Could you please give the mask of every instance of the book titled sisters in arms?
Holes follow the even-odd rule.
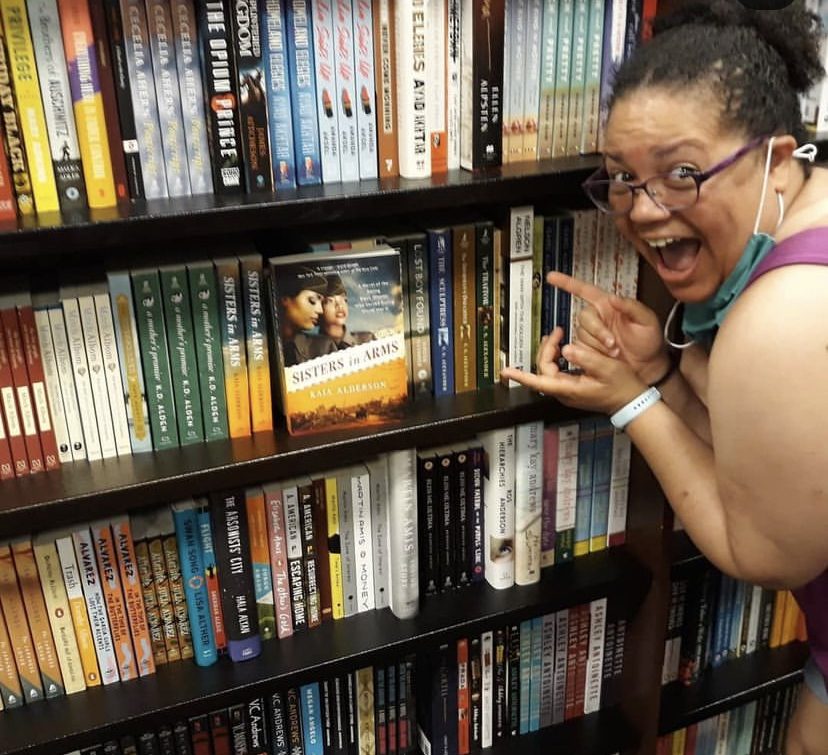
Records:
[[[405,350],[403,301],[399,252],[389,248],[379,248],[373,251],[329,254],[315,252],[271,259],[272,300],[278,342],[276,351],[281,382],[282,407],[289,431],[296,434],[329,429],[371,425],[402,417],[407,399],[407,372]]]

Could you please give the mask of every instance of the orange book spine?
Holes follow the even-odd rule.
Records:
[[[264,285],[262,257],[258,253],[239,257],[244,303],[246,346],[251,423],[253,433],[273,430],[273,415],[271,399],[270,363],[268,351],[267,328],[264,306]]]
[[[9,634],[7,628],[2,609],[0,609],[0,697],[5,708],[10,709],[22,706],[24,701],[23,692],[17,672],[14,655]]]
[[[107,520],[100,520],[90,523],[90,529],[94,544],[113,642],[121,681],[127,681],[138,676],[137,668],[117,562],[113,537]]]
[[[66,695],[56,649],[53,638],[47,610],[41,587],[31,541],[28,537],[12,541],[11,547],[14,564],[34,646],[37,662],[47,699]]]
[[[127,516],[121,516],[110,520],[110,524],[119,566],[121,580],[132,639],[136,655],[136,662],[139,675],[145,676],[155,672],[152,644],[143,599],[141,582],[129,520]]]
[[[258,622],[262,641],[276,637],[276,625],[273,587],[271,575],[267,525],[264,494],[261,487],[247,489],[245,496],[246,512],[248,527],[250,560],[252,566]]]
[[[396,66],[395,11],[393,0],[373,0],[372,14],[374,26],[375,86],[378,109],[377,118],[377,137],[379,173],[380,179],[399,176],[396,87]]]
[[[12,558],[11,547],[4,543],[0,547],[0,603],[6,622],[19,678],[22,687],[25,703],[43,700],[45,695],[38,669],[34,645],[29,629],[24,606],[18,585],[16,572]]]
[[[797,626],[801,612],[800,608],[793,595],[788,591],[786,596],[781,635],[781,644],[784,645],[792,642],[797,639]]]
[[[163,624],[155,584],[148,544],[146,540],[135,540],[134,545],[135,556],[141,587],[141,593],[145,612],[152,650],[154,663],[158,665],[166,664],[168,660]]]
[[[6,147],[5,130],[0,124],[0,222],[16,221],[17,215],[17,204],[14,193],[11,176],[10,163]]]
[[[221,605],[221,599],[213,541],[211,517],[205,501],[199,500],[198,520],[199,524],[199,533],[205,572],[205,577],[217,651],[222,654],[227,648],[227,641]]]

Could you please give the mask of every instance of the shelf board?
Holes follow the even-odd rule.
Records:
[[[235,664],[224,658],[207,669],[184,661],[161,667],[155,675],[3,712],[0,718],[0,755],[51,755],[94,743],[104,736],[135,734],[187,716],[250,699],[285,684],[323,678],[383,659],[393,659],[443,641],[476,634],[499,624],[504,625],[609,595],[623,603],[630,615],[638,608],[650,585],[650,573],[623,546],[590,555],[544,570],[540,584],[498,591],[481,584],[425,599],[418,617],[401,622],[388,610],[376,611],[325,624],[306,633],[264,643],[262,655],[254,661]],[[597,742],[599,734],[588,725],[584,733]],[[610,752],[599,748],[596,753]]]
[[[19,262],[49,252],[58,255],[70,248],[74,254],[84,254],[96,249],[193,236],[224,234],[239,229],[249,232],[281,227],[371,219],[381,215],[401,215],[448,208],[475,207],[484,204],[512,202],[519,198],[544,197],[577,186],[578,180],[597,168],[601,158],[594,156],[572,157],[509,165],[475,173],[459,170],[418,180],[397,178],[303,187],[270,194],[223,197],[212,195],[161,200],[136,201],[104,211],[91,211],[69,218],[56,216],[0,226],[0,262]]]
[[[659,734],[663,735],[745,704],[775,690],[798,681],[809,652],[807,643],[795,642],[779,648],[760,650],[750,655],[730,661],[716,668],[707,670],[697,683],[687,686],[674,681],[662,689],[659,723]]]
[[[511,738],[500,741],[493,746],[482,750],[482,755],[513,755],[517,750],[523,755],[549,755],[549,753],[578,753],[578,755],[609,755],[635,747],[639,744],[640,736],[617,708],[610,708],[517,738]]]
[[[131,509],[171,502],[195,495],[311,473],[361,461],[386,451],[456,442],[466,439],[479,432],[538,419],[569,420],[585,414],[521,387],[508,389],[499,386],[441,399],[410,403],[406,419],[378,427],[291,437],[285,430],[233,441],[206,443],[155,453],[142,454],[94,462],[77,462],[64,465],[60,470],[0,482],[0,530],[7,536],[65,525],[97,517],[104,511],[113,516]]]

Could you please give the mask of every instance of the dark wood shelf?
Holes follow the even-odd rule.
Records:
[[[562,421],[584,416],[584,412],[568,408],[554,400],[525,389],[499,386],[446,398],[412,403],[406,419],[366,431],[361,429],[292,437],[284,431],[233,441],[209,443],[94,462],[78,462],[65,465],[59,470],[0,482],[0,531],[5,537],[60,526],[100,516],[102,511],[112,515],[136,508],[171,502],[181,498],[314,472],[361,461],[386,451],[456,442],[486,430],[539,419]]]
[[[104,211],[92,211],[68,218],[57,215],[0,226],[0,263],[19,263],[47,254],[58,256],[71,250],[75,256],[102,249],[189,237],[256,231],[280,227],[374,219],[378,217],[518,201],[535,197],[570,194],[579,181],[600,164],[597,156],[563,158],[505,166],[480,173],[458,170],[420,180],[398,178],[303,187],[267,195],[244,195],[229,198],[211,195],[163,200],[137,201]]]
[[[709,563],[690,539],[685,531],[680,530],[668,533],[669,562],[674,573],[702,568]]]
[[[623,546],[589,555],[545,570],[540,584],[497,591],[484,584],[427,598],[416,618],[400,622],[387,610],[371,612],[324,625],[291,638],[264,643],[262,655],[254,661],[235,664],[224,658],[209,668],[199,668],[190,662],[179,662],[162,667],[154,675],[4,712],[0,718],[0,754],[53,755],[91,744],[104,737],[143,731],[177,719],[249,699],[285,684],[322,678],[383,659],[392,659],[446,640],[479,633],[496,625],[512,623],[611,594],[611,599],[621,601],[630,616],[637,610],[649,587],[651,575]],[[562,730],[563,742],[582,735],[598,749],[572,747],[564,752],[610,753],[603,745],[613,740],[593,723]]]
[[[638,745],[640,738],[638,734],[617,708],[610,708],[568,722],[517,738],[504,739],[490,748],[482,749],[482,755],[514,755],[517,751],[524,755],[550,755],[550,753],[559,753],[583,755],[609,755]]]
[[[803,667],[809,652],[807,643],[795,642],[779,648],[762,650],[706,671],[697,683],[686,687],[680,682],[673,682],[663,688],[659,721],[659,734],[663,735],[745,704],[777,689],[792,684],[801,678]]]

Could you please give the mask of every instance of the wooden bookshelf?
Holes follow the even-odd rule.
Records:
[[[369,612],[339,621],[326,623],[314,630],[263,643],[262,656],[250,662],[234,664],[226,657],[207,669],[186,660],[159,667],[155,675],[119,684],[90,689],[72,696],[50,700],[0,714],[0,755],[54,755],[127,733],[135,734],[187,716],[254,698],[280,687],[320,679],[381,660],[389,661],[408,653],[433,647],[440,641],[451,640],[606,596],[619,601],[629,617],[639,608],[650,582],[650,572],[622,546],[586,556],[545,570],[539,584],[498,591],[483,583],[424,599],[418,617],[401,622],[388,610]],[[610,721],[610,731],[621,731],[621,715],[605,711],[585,724],[575,723],[563,729],[559,741],[573,744],[566,752],[611,753],[605,746],[613,740],[597,724]],[[583,735],[586,749],[579,746]]]
[[[795,642],[778,648],[758,650],[754,653],[707,670],[696,683],[686,686],[679,682],[673,682],[663,687],[659,720],[659,734],[663,735],[745,704],[777,689],[795,683],[801,679],[803,667],[809,652],[807,643]]]

